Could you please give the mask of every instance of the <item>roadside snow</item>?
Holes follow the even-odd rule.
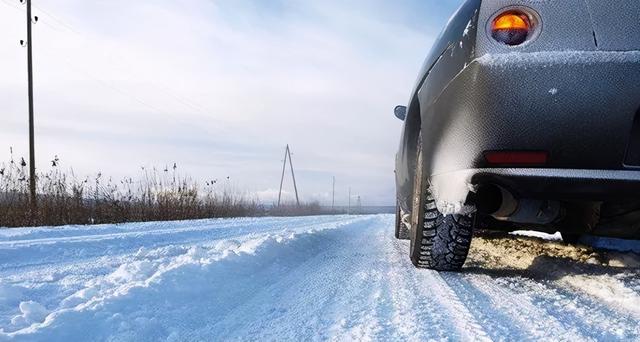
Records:
[[[352,216],[213,220],[0,231],[0,340],[57,341],[79,341],[288,340],[292,341],[339,340],[419,341],[430,340],[639,340],[640,275],[635,254],[600,251],[522,235],[476,236],[463,273],[440,273],[415,269],[408,260],[408,242],[392,239],[393,216]]]
[[[39,303],[32,301],[28,301],[24,302],[21,302],[19,306],[20,314],[15,316],[11,320],[11,324],[17,327],[25,327],[35,323],[42,323],[45,319],[49,313],[47,309]]]
[[[562,241],[562,238],[560,234],[561,233],[549,234],[541,232],[531,231],[516,231],[511,234],[516,235],[523,236],[534,237],[545,240],[554,241]]]

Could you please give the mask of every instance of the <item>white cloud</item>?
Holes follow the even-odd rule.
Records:
[[[332,175],[336,175],[340,193],[352,186],[368,204],[393,204],[393,160],[401,124],[393,118],[391,107],[406,100],[418,68],[433,40],[434,27],[405,23],[413,8],[375,1],[245,1],[137,2],[124,1],[92,2],[77,0],[40,0],[37,5],[53,16],[36,9],[42,20],[35,26],[36,109],[38,162],[41,167],[55,154],[80,174],[98,171],[117,177],[136,174],[141,165],[163,165],[178,161],[182,170],[200,179],[230,176],[245,189],[261,196],[279,184],[284,144],[291,144],[301,195],[326,201],[330,187]],[[4,0],[0,0],[0,53],[4,57],[0,66],[0,100],[3,104],[0,148],[14,147],[19,155],[27,155],[25,50],[16,43],[24,37],[23,11],[10,8]],[[428,19],[440,26],[447,17],[433,13]]]

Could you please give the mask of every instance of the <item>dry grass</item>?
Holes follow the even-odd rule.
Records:
[[[149,169],[142,168],[138,181],[131,178],[114,180],[99,173],[91,178],[78,179],[72,171],[62,171],[57,156],[51,161],[51,168],[46,172],[37,173],[38,208],[35,216],[30,215],[28,192],[29,182],[27,163],[21,158],[15,160],[12,153],[10,162],[0,164],[0,227],[15,227],[41,225],[52,226],[72,224],[91,224],[196,219],[209,218],[271,215],[282,216],[321,214],[321,209],[318,203],[305,204],[298,207],[294,205],[285,205],[278,208],[266,209],[259,201],[233,191],[229,185],[213,180],[200,185],[190,177],[180,175],[176,165],[159,170],[155,168]]]
[[[287,202],[278,206],[275,204],[268,210],[268,214],[272,216],[303,216],[323,214],[330,214],[329,211],[322,208],[319,202],[302,203],[298,206],[295,202]]]

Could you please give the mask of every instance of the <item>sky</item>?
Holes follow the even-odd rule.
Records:
[[[176,162],[179,171],[201,181],[228,178],[232,188],[270,203],[277,197],[286,143],[290,145],[301,200],[331,204],[332,177],[336,177],[336,205],[348,203],[348,189],[366,205],[395,205],[394,158],[402,125],[392,114],[395,104],[406,104],[420,66],[445,23],[462,1],[458,0],[268,0],[247,0],[137,1],[33,0],[34,12],[40,19],[34,26],[34,74],[37,170],[47,170],[56,154],[61,166],[82,177],[100,172],[115,179],[139,175],[142,167],[163,168]],[[28,126],[26,50],[18,42],[26,38],[25,11],[19,0],[0,0],[0,162],[8,162],[10,146],[15,156],[28,158]],[[294,199],[291,178],[284,179],[285,199]]]

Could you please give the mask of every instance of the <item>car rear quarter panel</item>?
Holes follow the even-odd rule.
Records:
[[[426,89],[433,98],[446,87],[447,83],[469,63],[475,58],[475,47],[476,33],[478,26],[477,18],[480,11],[481,0],[469,0],[463,4],[451,18],[437,40],[422,67],[417,81],[412,93],[407,117],[402,130],[399,149],[396,158],[396,178],[397,196],[399,204],[404,211],[410,212],[411,206],[411,198],[413,194],[413,184],[415,169],[417,139],[423,120],[423,104],[418,101],[418,89]]]

